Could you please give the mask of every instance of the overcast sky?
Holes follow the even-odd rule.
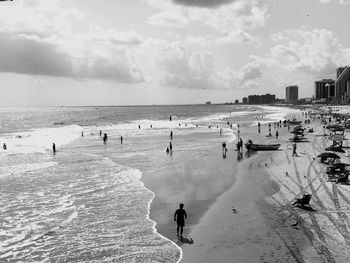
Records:
[[[314,91],[314,81],[321,78],[335,78],[336,67],[350,64],[350,36],[348,29],[350,22],[350,0],[115,0],[15,0],[0,3],[0,106],[110,105],[203,103],[208,100],[215,102],[230,102],[251,94],[273,93],[284,99],[286,85],[299,85],[299,97],[311,97]]]

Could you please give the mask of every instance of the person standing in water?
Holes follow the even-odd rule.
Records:
[[[277,129],[276,131],[276,139],[278,139],[279,134]]]
[[[172,141],[173,137],[173,131],[171,131],[170,134],[170,138]]]
[[[56,146],[54,142],[52,146],[53,153],[56,153]]]
[[[169,143],[169,149],[171,153],[172,151],[172,142]]]
[[[6,143],[3,143],[3,149],[6,150],[7,148],[7,147]]]
[[[99,133],[100,136],[102,136],[102,130],[100,130]]]
[[[123,136],[120,137],[121,144],[123,144]]]
[[[177,223],[177,236],[179,236],[182,240],[183,234],[183,228],[185,225],[185,219],[187,219],[187,215],[185,210],[183,209],[184,205],[185,204],[181,203],[179,205],[179,209],[176,210],[174,214],[174,221],[178,222]],[[180,232],[180,237],[179,234],[179,230]]]

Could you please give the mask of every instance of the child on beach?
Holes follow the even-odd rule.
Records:
[[[183,234],[183,228],[185,225],[185,219],[187,219],[187,215],[185,210],[183,209],[184,205],[185,204],[180,203],[179,205],[179,209],[176,210],[174,216],[174,221],[178,222],[177,223],[177,236],[179,236],[179,229],[180,231],[180,236],[182,240]]]

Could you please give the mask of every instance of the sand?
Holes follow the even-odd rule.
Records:
[[[324,148],[330,144],[324,136],[317,136],[323,134],[323,128],[318,120],[308,125],[316,131],[307,135],[309,142],[299,143],[297,149],[299,157],[292,157],[292,144],[287,140],[290,135],[285,128],[280,130],[281,151],[272,152],[260,152],[255,156],[246,158],[237,165],[237,179],[231,188],[221,195],[210,207],[198,223],[193,226],[188,236],[194,240],[193,244],[183,244],[183,258],[181,262],[324,262],[348,262],[350,255],[349,238],[350,186],[328,182],[328,177],[325,172],[326,165],[320,163],[316,157]],[[313,211],[293,207],[291,203],[305,191],[312,194],[311,206]],[[342,155],[343,162],[347,162],[348,152]],[[236,209],[238,213],[233,213],[232,206]]]

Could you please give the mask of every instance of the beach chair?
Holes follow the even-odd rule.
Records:
[[[311,194],[304,194],[302,198],[296,198],[296,200],[291,204],[294,206],[302,207],[309,206],[311,205],[309,204],[312,196]]]
[[[336,181],[336,183],[348,183],[348,181],[349,173],[347,173],[343,174],[344,175],[338,177]]]

